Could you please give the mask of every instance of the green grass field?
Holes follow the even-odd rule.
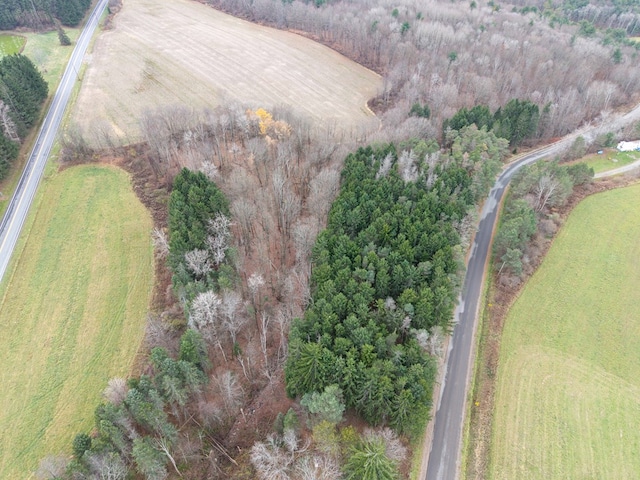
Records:
[[[29,234],[16,252],[13,263],[0,289],[0,442],[0,479],[28,479],[41,458],[50,454],[69,453],[74,435],[93,426],[93,413],[109,378],[128,375],[140,345],[153,282],[153,259],[150,238],[151,218],[130,187],[129,175],[113,167],[90,165],[74,167],[52,175],[41,186],[37,199],[37,208],[26,224]]]
[[[60,46],[57,32],[53,31],[44,33],[25,33],[26,43],[24,47],[23,54],[29,57],[40,71],[49,86],[49,94],[53,95],[65,69],[69,58],[75,46],[75,42],[80,33],[80,29],[66,28],[65,31],[73,44],[69,46]]]
[[[0,58],[7,55],[11,55],[20,52],[25,44],[26,38],[22,36],[13,35],[7,34],[0,34]]]
[[[615,149],[608,149],[603,152],[603,154],[592,154],[582,158],[577,162],[583,162],[593,168],[595,173],[602,172],[622,167],[640,159],[640,152],[620,152]]]
[[[491,479],[640,479],[640,289],[640,184],[596,195],[583,200],[571,214],[541,266],[527,284],[511,310],[504,328],[498,374],[490,474]]]

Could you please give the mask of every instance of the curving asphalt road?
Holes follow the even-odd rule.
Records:
[[[427,480],[451,480],[457,478],[459,468],[460,454],[467,390],[472,361],[472,344],[474,336],[477,312],[483,284],[485,268],[499,205],[506,188],[513,175],[523,166],[559,152],[568,140],[564,140],[526,155],[511,164],[504,170],[491,190],[482,210],[480,223],[472,246],[460,300],[455,313],[455,325],[453,335],[450,341],[443,383],[435,417],[432,445],[427,470]]]
[[[510,180],[519,169],[542,158],[554,155],[569,147],[578,135],[589,137],[603,130],[605,126],[594,128],[587,128],[569,135],[558,142],[541,148],[522,156],[505,167],[491,190],[482,210],[481,217],[469,258],[463,287],[454,319],[455,323],[454,332],[449,344],[440,397],[438,401],[433,434],[426,475],[426,480],[454,480],[459,477],[462,442],[462,433],[466,408],[466,399],[473,361],[473,343],[480,297],[484,282],[484,274],[500,202]],[[606,126],[610,131],[615,131],[627,123],[640,119],[640,105],[633,110],[619,117],[607,119]],[[622,172],[612,171],[607,174],[612,175]],[[632,169],[635,165],[629,165],[627,169]]]
[[[75,47],[57,90],[45,117],[34,146],[5,214],[0,225],[0,282],[4,275],[41,178],[72,90],[86,50],[108,0],[99,0],[88,19],[84,28],[76,43]]]

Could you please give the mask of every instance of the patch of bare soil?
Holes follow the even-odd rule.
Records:
[[[501,336],[505,320],[511,306],[519,295],[528,278],[535,272],[543,260],[552,243],[556,233],[576,205],[587,196],[615,188],[625,187],[638,181],[638,174],[597,181],[576,189],[565,206],[555,211],[557,226],[551,235],[545,236],[539,232],[533,238],[526,253],[529,260],[522,277],[498,276],[494,274],[482,316],[482,321],[474,382],[470,407],[470,426],[466,465],[463,466],[466,480],[482,480],[487,478],[490,454],[497,370],[499,361]]]

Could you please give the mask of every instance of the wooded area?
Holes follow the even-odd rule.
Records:
[[[91,0],[3,0],[0,4],[0,30],[12,30],[19,27],[24,27],[39,31],[53,28],[57,20],[66,26],[76,26],[82,19],[91,4]]]
[[[392,145],[362,149],[347,157],[342,174],[341,192],[331,208],[327,229],[319,235],[313,252],[312,299],[303,319],[294,320],[289,337],[289,356],[285,372],[288,395],[299,396],[336,384],[342,389],[347,407],[354,408],[372,425],[388,423],[399,432],[419,436],[429,415],[436,366],[434,358],[439,337],[451,327],[452,313],[462,267],[459,233],[456,229],[476,200],[487,192],[479,180],[480,165],[493,161],[474,153],[468,146],[483,135],[498,162],[504,152],[494,151],[493,144],[506,144],[474,126],[464,130],[455,138],[456,150],[465,154],[440,159],[436,145],[397,151]]]
[[[6,175],[9,168],[17,156],[19,149],[19,143],[36,121],[39,115],[41,106],[48,93],[48,86],[32,62],[25,55],[12,55],[3,57],[0,61],[0,179]]]
[[[448,129],[457,130],[474,124],[479,128],[485,128],[494,132],[497,136],[508,140],[511,146],[516,146],[536,135],[540,118],[539,107],[529,101],[521,101],[517,99],[512,99],[508,103],[491,114],[489,107],[482,105],[477,105],[469,110],[463,107],[450,119],[446,119],[443,123],[443,135],[446,139]],[[543,112],[548,115],[548,107]]]
[[[233,0],[208,0],[211,5],[236,15],[284,29],[300,30],[384,75],[385,89],[371,105],[380,113],[384,128],[379,135],[382,141],[397,141],[414,136],[439,138],[443,121],[462,109],[486,104],[493,112],[513,99],[535,103],[541,112],[540,123],[534,139],[549,139],[571,132],[582,122],[637,99],[640,91],[640,75],[635,58],[639,44],[627,40],[627,29],[620,32],[586,28],[579,23],[553,21],[550,10],[510,8],[497,2],[461,4],[435,0],[425,2],[380,0],[315,2],[259,0],[251,2],[237,2]],[[631,33],[638,21],[638,14],[619,7],[602,27],[628,27]],[[408,114],[416,103],[430,106],[430,118]],[[609,7],[586,5],[580,11],[603,11]]]
[[[499,274],[509,274],[518,277],[522,275],[524,266],[529,267],[528,262],[534,262],[538,260],[535,255],[524,255],[529,250],[531,237],[540,229],[543,236],[552,237],[557,227],[550,209],[561,207],[567,202],[575,187],[590,182],[594,174],[593,169],[582,163],[566,166],[556,162],[540,162],[523,168],[512,180],[510,190],[505,201],[504,209],[493,246],[495,268]],[[526,256],[529,260],[522,260]]]
[[[571,21],[576,22],[587,22],[580,27],[586,32],[592,31],[589,27],[590,23],[604,29],[621,30],[626,35],[637,35],[640,31],[640,0],[600,0],[595,2],[586,0],[565,0],[557,4],[553,4],[539,0],[512,0],[512,4],[523,7],[526,11],[539,12],[556,24],[565,24]],[[618,32],[612,31],[614,35]]]
[[[386,75],[384,92],[371,104],[381,114],[382,128],[357,140],[331,127],[317,130],[285,108],[267,109],[230,103],[201,113],[178,105],[145,112],[139,123],[146,143],[121,150],[135,162],[148,160],[156,181],[173,190],[168,201],[168,234],[160,227],[153,233],[158,255],[166,258],[173,275],[173,304],[150,318],[147,339],[151,351],[146,374],[128,383],[111,381],[92,440],[80,436],[69,474],[99,475],[114,465],[119,479],[134,470],[148,478],[164,478],[168,470],[193,478],[365,479],[363,472],[378,472],[372,478],[396,479],[406,456],[397,435],[421,436],[429,413],[438,356],[451,321],[477,205],[492,186],[510,148],[569,132],[581,122],[621,105],[637,94],[640,75],[632,63],[635,48],[613,34],[611,44],[579,25],[557,24],[535,10],[506,12],[497,5],[462,5],[428,0],[427,4],[372,2],[300,2],[215,0],[215,5],[257,21],[303,31]],[[505,270],[516,273],[529,232],[536,227],[536,213],[524,200],[506,209],[517,218],[496,241]],[[532,172],[525,195],[543,207],[562,200],[567,182],[587,178],[588,171],[559,169]],[[346,412],[382,429],[358,431],[341,423]],[[118,151],[110,127],[94,132],[103,148]],[[337,173],[347,152],[370,140],[376,143],[348,155],[341,176]],[[82,142],[70,135],[66,148],[81,153]]]

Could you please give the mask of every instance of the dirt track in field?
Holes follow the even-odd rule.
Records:
[[[139,137],[138,120],[145,109],[163,105],[183,104],[194,108],[213,107],[228,100],[234,100],[258,108],[284,104],[316,122],[352,130],[375,120],[365,103],[380,91],[381,77],[324,46],[298,35],[253,24],[233,17],[191,0],[124,0],[123,7],[115,17],[112,30],[103,32],[96,41],[85,71],[72,119],[90,130],[107,119],[119,135],[131,141]]]

